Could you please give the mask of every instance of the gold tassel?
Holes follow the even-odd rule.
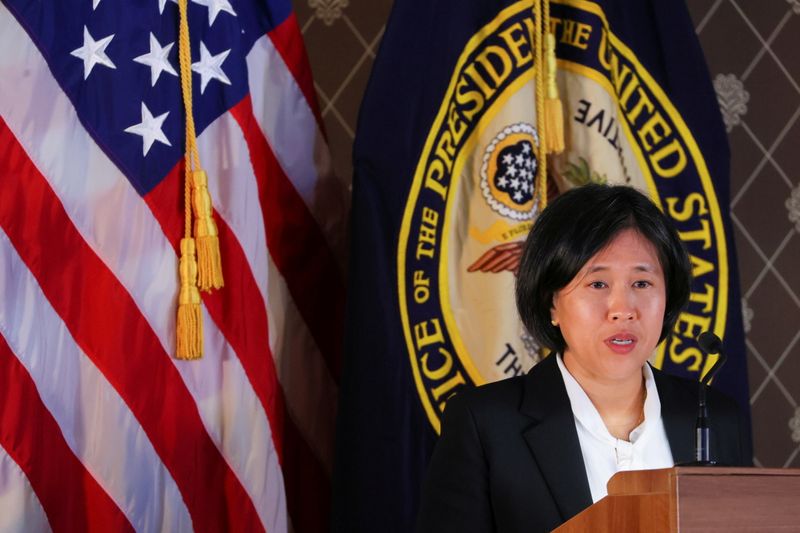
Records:
[[[216,224],[213,218],[212,203],[207,184],[207,174],[201,170],[192,171],[192,193],[194,213],[194,237],[197,243],[198,273],[198,286],[200,290],[205,291],[221,288],[224,284],[221,262],[218,231]]]
[[[563,151],[565,146],[564,137],[563,105],[559,97],[556,81],[556,71],[555,38],[552,33],[547,32],[545,37],[546,43],[545,49],[546,69],[546,79],[547,91],[545,102],[545,127],[547,131],[545,153],[553,153],[557,154]]]
[[[177,358],[187,360],[202,358],[202,317],[199,291],[196,285],[197,269],[197,263],[195,259],[195,241],[190,238],[183,238],[180,243],[181,255],[179,265],[180,287],[177,320]]]

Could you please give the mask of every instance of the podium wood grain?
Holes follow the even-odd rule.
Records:
[[[560,533],[581,531],[604,532],[722,532],[800,532],[800,470],[708,467],[676,467],[670,469],[621,472],[612,477],[608,484],[608,495],[554,531]]]

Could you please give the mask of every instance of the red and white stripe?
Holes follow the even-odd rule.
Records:
[[[0,331],[9,350],[13,352],[35,387],[41,402],[58,425],[70,452],[75,455],[94,478],[105,482],[103,488],[138,530],[186,530],[191,521],[175,484],[147,438],[142,428],[122,399],[75,342],[65,324],[54,310],[4,232],[0,231],[0,294]],[[58,347],[57,372],[50,365],[52,347]],[[140,489],[161,485],[166,497]],[[103,446],[95,446],[94,435],[103,435]]]
[[[342,248],[347,186],[333,177],[303,52],[296,47],[300,35],[293,15],[257,43],[248,59],[251,95],[207,128],[199,138],[201,158],[208,173],[220,232],[226,288],[204,296],[204,359],[191,362],[173,360],[177,287],[176,248],[183,229],[181,171],[177,167],[143,199],[83,128],[69,100],[51,76],[43,57],[6,9],[0,6],[0,90],[0,348],[0,449],[0,530],[29,529],[176,531],[264,530],[274,532],[326,530],[344,297]],[[326,188],[338,194],[321,197]]]
[[[45,514],[41,504],[25,474],[4,449],[0,445],[0,509],[6,511],[0,517],[0,531],[8,533],[21,533],[29,531],[46,532],[51,531]]]

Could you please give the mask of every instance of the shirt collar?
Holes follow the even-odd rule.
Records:
[[[616,443],[617,439],[611,435],[594,405],[588,396],[563,363],[561,354],[556,354],[557,364],[562,376],[576,422],[582,425],[588,432],[601,441]],[[642,369],[642,374],[644,378],[646,395],[644,406],[644,421],[631,432],[630,437],[632,443],[636,442],[648,426],[652,426],[660,419],[661,405],[652,370],[647,362]]]

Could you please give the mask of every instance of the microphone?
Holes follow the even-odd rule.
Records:
[[[708,355],[719,354],[717,361],[699,382],[699,406],[698,415],[695,426],[695,461],[693,465],[707,466],[716,464],[710,458],[710,438],[708,422],[708,412],[706,398],[706,385],[713,379],[725,362],[727,357],[723,350],[721,339],[711,332],[706,331],[700,334],[697,339],[700,348]]]
[[[708,383],[725,362],[726,356],[723,351],[721,339],[713,333],[708,331],[702,333],[697,337],[697,341],[701,349],[708,354],[714,354],[719,353],[719,357],[716,363],[703,378],[704,383]]]

